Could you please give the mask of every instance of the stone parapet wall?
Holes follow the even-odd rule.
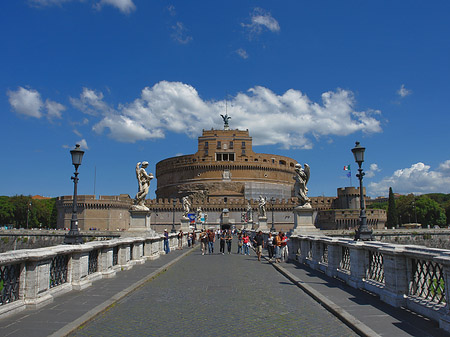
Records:
[[[118,272],[129,269],[148,260],[156,259],[163,251],[163,238],[159,236],[152,237],[135,237],[115,239],[98,242],[92,242],[81,245],[62,245],[46,248],[24,250],[4,253],[0,253],[1,282],[3,286],[0,310],[0,319],[28,308],[38,308],[52,302],[55,297],[72,290],[82,290],[88,287],[96,280],[114,277]],[[176,234],[170,234],[169,243],[172,250],[178,246],[178,240]],[[183,246],[187,245],[186,235],[183,239]]]
[[[446,331],[450,331],[450,313],[449,309],[450,295],[447,290],[450,280],[450,250],[434,249],[421,246],[406,246],[374,241],[356,242],[351,239],[320,236],[303,236],[291,236],[288,245],[290,259],[305,264],[314,269],[322,271],[331,277],[339,278],[352,287],[369,291],[379,296],[381,300],[395,307],[403,307],[438,322],[440,327]]]

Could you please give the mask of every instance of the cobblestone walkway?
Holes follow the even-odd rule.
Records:
[[[247,256],[235,254],[237,248],[234,243],[233,254],[215,254],[202,256],[200,250],[197,249],[159,276],[121,301],[89,323],[76,331],[72,336],[237,336],[356,336],[354,332],[291,283],[266,262],[259,262],[254,254]],[[219,248],[216,242],[215,252]]]

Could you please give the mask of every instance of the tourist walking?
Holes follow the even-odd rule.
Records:
[[[274,238],[272,237],[272,233],[269,232],[268,239],[267,237],[266,243],[266,247],[268,252],[269,262],[274,256],[274,242],[273,244]]]
[[[220,252],[220,254],[221,252],[223,256],[224,255],[225,249],[225,242],[226,236],[225,232],[221,232],[223,233],[219,234]]]
[[[282,232],[280,231],[278,235],[274,237],[275,255],[275,261],[276,263],[280,263],[281,261],[281,248],[282,236]]]
[[[167,229],[165,229],[164,232],[163,237],[164,235],[164,250],[167,255],[170,251],[169,242],[169,235]]]
[[[261,231],[260,230],[254,238],[253,241],[255,244],[256,253],[258,258],[258,261],[261,261],[261,256],[263,247],[264,239]]]
[[[282,233],[281,240],[281,260],[284,262],[286,262],[288,258],[288,248],[287,243],[289,239],[285,233]]]
[[[183,242],[183,233],[181,229],[180,230],[178,234],[177,233],[178,243],[178,249],[180,250],[184,249],[182,248]]]
[[[237,254],[243,254],[243,237],[241,233],[239,233],[238,236],[238,247]]]
[[[214,250],[215,234],[213,230],[209,230],[208,237],[208,248],[209,254],[213,254],[214,252]]]
[[[231,230],[228,230],[226,237],[227,248],[228,254],[231,254],[232,239],[232,234]]]
[[[247,233],[245,231],[243,238],[244,255],[249,255],[250,238],[249,237]]]
[[[196,237],[196,233],[194,229],[192,232],[191,238],[192,240],[192,247],[196,246],[195,245],[196,239],[197,239]]]
[[[204,231],[202,231],[199,237],[199,239],[201,243],[201,247],[202,255],[205,255],[206,251],[207,251],[208,239],[207,233]]]
[[[191,247],[192,243],[192,233],[188,233],[187,236],[187,241],[188,247]]]

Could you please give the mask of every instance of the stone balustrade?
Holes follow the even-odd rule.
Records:
[[[391,244],[374,241],[361,242],[343,238],[334,238],[323,236],[300,236],[291,236],[288,244],[289,250],[289,259],[296,260],[316,270],[322,271],[329,276],[338,278],[354,288],[364,289],[378,295],[382,301],[396,307],[404,307],[439,322],[440,328],[450,332],[449,290],[450,278],[450,250],[437,249],[420,246]]]
[[[38,308],[52,302],[54,297],[72,290],[82,290],[91,285],[93,281],[101,279],[114,277],[119,271],[131,269],[134,265],[158,258],[164,251],[163,237],[156,236],[152,237],[135,237],[121,238],[104,241],[94,241],[80,245],[61,245],[44,248],[13,251],[0,254],[0,317],[2,318],[27,308]],[[178,239],[176,234],[169,234],[169,246],[171,250],[178,248]],[[186,234],[183,238],[183,246],[187,246],[187,237]]]

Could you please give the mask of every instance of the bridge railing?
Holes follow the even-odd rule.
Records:
[[[91,285],[93,281],[103,278],[114,277],[117,272],[130,269],[134,265],[143,263],[147,260],[157,259],[164,250],[163,237],[135,237],[114,239],[106,241],[95,241],[79,245],[60,245],[46,248],[12,251],[0,254],[0,319],[27,308],[38,308],[53,301],[54,297],[72,290],[81,290]],[[178,240],[176,234],[169,234],[169,247],[174,250],[178,245]],[[187,245],[186,238],[183,237],[183,246]]]
[[[419,246],[409,246],[370,241],[371,242],[358,242],[343,238],[333,238],[321,236],[307,236],[299,235],[290,237],[289,246],[289,258],[305,264],[314,269],[322,271],[329,276],[338,278],[354,288],[365,289],[380,296],[381,300],[395,307],[405,307],[439,322],[441,328],[450,331],[450,250],[435,249]]]

